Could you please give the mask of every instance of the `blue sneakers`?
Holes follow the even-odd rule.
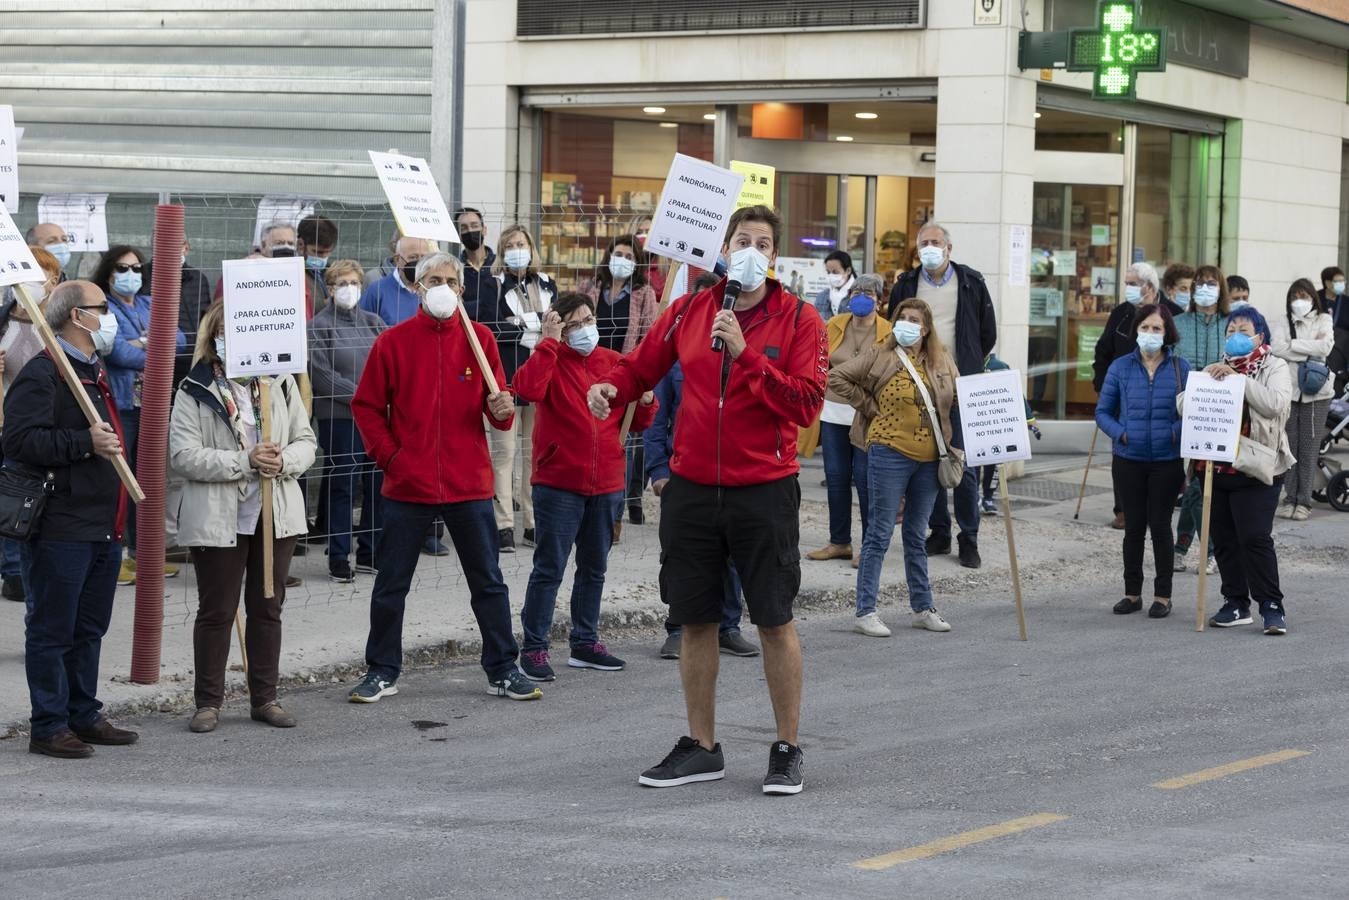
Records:
[[[1273,602],[1263,603],[1261,609],[1264,626],[1264,634],[1274,636],[1285,635],[1287,631],[1286,619],[1281,604]]]
[[[1224,628],[1253,624],[1253,619],[1248,605],[1243,606],[1228,600],[1215,615],[1209,620],[1209,624],[1215,627]]]
[[[520,668],[528,679],[535,682],[551,682],[555,680],[555,673],[549,662],[549,655],[547,650],[521,652],[519,663]]]
[[[542,697],[542,691],[518,669],[513,669],[496,679],[488,678],[487,693],[492,696],[504,697],[514,700],[525,701],[538,699]]]

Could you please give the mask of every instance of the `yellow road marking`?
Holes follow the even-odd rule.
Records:
[[[1065,820],[1067,816],[1050,813],[1040,813],[937,839],[928,843],[857,861],[853,865],[858,868],[875,871],[881,871],[900,864],[921,860],[976,844]]]
[[[1165,780],[1152,784],[1152,787],[1165,790],[1173,790],[1185,788],[1196,784],[1309,755],[1309,751],[1289,749],[1238,761]]]

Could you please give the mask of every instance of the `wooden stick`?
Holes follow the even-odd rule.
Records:
[[[1084,470],[1074,517],[1073,515],[1074,520],[1078,520],[1084,497],[1086,484],[1094,453],[1094,450],[1099,432],[1099,428],[1094,428],[1092,438],[1090,443],[1089,452]]]
[[[295,381],[300,392],[301,399],[307,417],[312,417],[312,407],[313,393],[312,384],[308,375],[304,373],[300,373],[294,376]]]
[[[482,373],[489,395],[498,393],[500,389],[492,369],[487,360],[473,325],[473,321],[469,317],[462,303],[458,303],[457,307],[470,347]]]
[[[667,259],[664,272],[665,276],[662,294],[659,301],[658,308],[658,313],[663,311],[668,307],[673,291],[675,277],[679,263],[675,260],[671,259]]]
[[[236,607],[235,625],[238,637],[243,670],[247,679],[249,665],[247,655],[244,626],[241,613],[238,607]]]
[[[637,401],[633,401],[627,405],[621,426],[619,436],[619,445],[621,450],[626,450],[626,443],[634,418],[637,405]]]
[[[38,305],[29,294],[26,286],[22,283],[14,285],[16,295],[39,335],[43,343],[92,428],[104,423],[73,367],[68,357],[57,341],[57,337],[48,324]],[[123,455],[119,452],[111,461],[132,502],[139,503],[144,501],[145,495]]]
[[[1201,529],[1196,610],[1196,631],[1205,631],[1206,617],[1207,561],[1210,526],[1213,462],[1205,462],[1203,490]]]
[[[263,477],[261,481],[262,506],[261,510],[262,524],[264,598],[271,599],[275,596],[274,583],[274,558],[273,549],[274,519],[273,504],[274,482],[271,477]],[[260,443],[271,441],[272,428],[271,405],[271,377],[263,377],[259,379],[260,391],[261,423]]]
[[[1007,485],[1007,465],[998,465],[999,473],[1001,501],[1009,554],[1010,567],[1020,638],[1021,642],[1028,640],[1025,620],[1018,561],[1015,544],[1009,492]]]

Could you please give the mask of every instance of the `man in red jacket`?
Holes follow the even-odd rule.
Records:
[[[589,387],[612,369],[622,355],[599,345],[599,335],[593,300],[584,294],[564,294],[543,317],[543,339],[516,373],[513,386],[519,398],[537,404],[532,444],[536,550],[521,617],[524,636],[520,669],[533,681],[554,681],[555,675],[547,654],[556,598],[573,544],[576,549],[576,569],[571,598],[570,667],[615,671],[625,668],[624,661],[610,654],[598,638],[598,619],[614,524],[621,511],[625,481],[625,457],[619,434],[622,415],[596,422],[588,410],[586,396]],[[654,394],[643,393],[630,428],[639,433],[650,425],[654,411]]]
[[[371,597],[371,627],[366,647],[367,674],[348,696],[351,701],[370,703],[397,692],[396,682],[401,670],[401,636],[405,601],[426,533],[436,518],[443,520],[458,553],[482,638],[481,663],[488,676],[488,694],[519,700],[537,699],[542,692],[516,668],[518,649],[512,631],[508,592],[498,565],[497,533],[492,507],[492,470],[482,419],[502,430],[511,428],[515,402],[508,391],[490,392],[464,329],[471,324],[498,385],[506,383],[496,344],[487,327],[470,322],[460,309],[462,266],[454,256],[437,252],[420,260],[415,271],[419,308],[412,317],[382,333],[374,343],[352,402],[352,412],[367,452],[383,472],[383,530],[376,556],[379,568]]]
[[[801,651],[791,609],[800,584],[798,467],[795,448],[797,429],[811,424],[822,408],[829,359],[825,330],[820,314],[765,276],[775,257],[781,234],[780,217],[766,206],[737,209],[728,223],[728,279],[742,286],[733,311],[721,309],[727,282],[675,301],[652,326],[646,339],[587,395],[592,414],[603,420],[649,389],[678,361],[684,374],[683,398],[671,461],[672,475],[661,494],[661,597],[670,607],[670,621],[682,626],[681,671],[690,732],[661,763],[640,775],[643,786],[666,787],[724,777],[722,751],[714,736],[715,689],[719,658],[718,631],[723,601],[723,574],[730,559],[741,578],[749,613],[762,638],[765,671],[777,726],[764,793],[793,794],[802,791],[801,750],[796,746],[801,688]],[[709,348],[713,337],[724,341],[724,353]]]

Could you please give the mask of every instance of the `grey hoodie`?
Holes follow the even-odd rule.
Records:
[[[309,366],[313,390],[313,413],[316,419],[351,419],[351,401],[361,377],[370,351],[377,336],[388,327],[381,317],[357,307],[344,311],[333,301],[317,312],[307,327],[310,351]]]

